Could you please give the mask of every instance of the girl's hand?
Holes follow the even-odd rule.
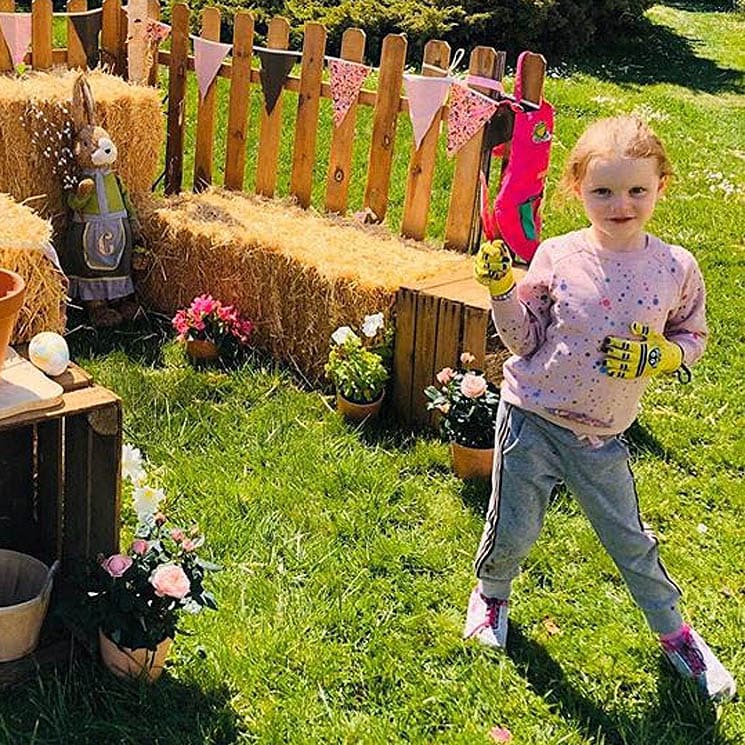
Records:
[[[630,379],[676,373],[683,365],[683,351],[679,345],[666,339],[662,334],[650,330],[649,326],[640,322],[632,322],[629,327],[632,334],[641,337],[640,341],[611,336],[605,338],[601,349],[605,354],[600,370],[611,377]]]
[[[512,270],[512,260],[507,246],[500,240],[482,243],[475,259],[474,270],[474,277],[481,284],[489,288],[490,294],[494,297],[505,295],[514,287],[515,282]]]

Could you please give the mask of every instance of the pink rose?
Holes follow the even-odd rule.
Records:
[[[179,542],[183,541],[185,537],[185,534],[183,530],[179,528],[175,528],[170,531],[171,536],[174,541]]]
[[[143,539],[137,539],[132,542],[131,551],[138,555],[144,555],[149,550],[149,545],[147,541]]]
[[[114,554],[103,561],[101,565],[105,571],[113,577],[121,577],[133,563],[133,559],[127,556],[120,554]]]
[[[190,591],[190,583],[189,579],[181,567],[173,564],[165,564],[158,567],[152,574],[150,578],[150,582],[158,596],[162,597],[166,596],[181,599],[185,597]]]
[[[453,378],[455,373],[453,369],[449,367],[445,367],[436,374],[436,379],[439,383],[443,385],[447,385]]]
[[[487,391],[487,380],[481,375],[476,375],[472,373],[466,373],[463,377],[460,388],[462,394],[467,397],[473,399],[481,396]]]
[[[191,539],[186,539],[181,543],[182,549],[186,552],[190,552],[196,549],[198,546],[197,542]]]

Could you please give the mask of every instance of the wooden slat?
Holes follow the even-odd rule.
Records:
[[[185,4],[179,2],[172,7],[172,18],[167,126],[165,194],[180,193],[183,173],[183,154],[185,119],[186,66],[188,54],[189,10]]]
[[[412,152],[409,165],[401,233],[405,236],[418,240],[424,239],[430,205],[441,119],[441,113],[435,117],[418,150],[412,143]],[[450,60],[450,46],[444,41],[431,41],[425,44],[422,75],[429,77],[442,77],[446,75]],[[431,65],[441,69],[436,70]]]
[[[542,55],[533,53],[527,53],[522,61],[522,100],[537,104],[542,101],[545,78],[546,66],[546,60]]]
[[[472,220],[474,219],[482,151],[483,128],[457,152],[445,233],[445,247],[463,251],[468,250],[471,231]],[[469,72],[474,75],[495,78],[497,70],[497,53],[490,47],[476,47],[471,54]]]
[[[344,214],[347,209],[355,128],[357,115],[357,105],[355,101],[350,107],[340,126],[333,128],[330,150],[325,209],[329,212]],[[342,59],[357,62],[363,62],[366,37],[362,30],[354,28],[344,30],[340,55]]]
[[[326,43],[326,30],[321,23],[309,22],[305,24],[297,111],[290,188],[290,192],[296,197],[298,202],[303,208],[307,208],[311,201],[313,172],[315,157],[320,99],[321,82],[324,65],[324,58]]]
[[[413,374],[417,291],[404,288],[400,288],[397,293],[395,314],[396,320],[396,331],[394,341],[393,376],[393,405],[399,420],[406,422],[410,421],[411,415],[412,382]]]
[[[463,307],[463,328],[461,352],[467,351],[474,355],[475,359],[474,366],[483,370],[486,351],[486,339],[488,320],[488,311],[480,309],[465,305]]]
[[[227,189],[243,190],[250,95],[250,84],[253,40],[254,36],[254,19],[251,13],[239,10],[234,19],[232,66],[227,133],[224,185]]]
[[[159,45],[155,45],[149,52],[149,56],[151,53],[152,57],[148,56],[150,67],[148,78],[148,84],[156,88],[159,84],[158,70],[159,66],[157,61],[158,57]],[[148,17],[156,21],[160,20],[161,14],[160,4],[159,0],[148,0]]]
[[[63,426],[61,418],[37,424],[37,504],[40,542],[41,550],[39,557],[48,564],[61,557],[62,545],[63,501]]]
[[[36,70],[45,70],[50,68],[52,64],[52,15],[53,11],[52,0],[32,0],[32,67]]]
[[[87,69],[87,55],[82,41],[78,36],[72,20],[68,18],[67,25],[67,66],[71,69],[75,68],[82,69]],[[87,0],[67,0],[67,13],[84,12],[87,10]]]
[[[194,191],[201,191],[212,183],[212,173],[214,149],[214,135],[215,109],[217,89],[217,77],[214,78],[203,99],[200,97],[198,104],[195,153],[195,160],[193,184]],[[202,12],[202,38],[212,41],[219,41],[220,35],[220,11],[213,7],[206,7]]]
[[[277,179],[277,167],[282,127],[282,103],[283,95],[280,93],[272,113],[268,115],[262,99],[260,133],[259,138],[256,181],[256,193],[269,197],[275,194]],[[269,24],[267,38],[267,47],[274,49],[287,49],[289,41],[289,23],[284,17],[274,17]]]
[[[127,79],[129,67],[128,43],[129,25],[129,19],[126,7],[120,7],[120,18],[118,26],[119,33],[117,67],[118,74],[125,79]]]
[[[431,383],[436,385],[434,377],[442,368],[447,367],[457,368],[458,361],[463,311],[463,304],[440,299],[437,324],[437,333],[434,357],[433,375]],[[435,412],[430,412],[430,423],[435,424]]]
[[[90,539],[91,497],[92,487],[90,470],[91,446],[90,430],[85,414],[67,417],[65,424],[64,449],[64,480],[66,497],[64,507],[63,536],[62,545],[63,560],[66,564],[75,559],[90,556]]]
[[[437,334],[437,328],[440,300],[434,296],[421,293],[417,294],[414,356],[412,382],[411,409],[411,421],[420,424],[427,424],[430,420],[430,413],[426,409],[427,400],[424,394],[424,388],[433,383],[435,371],[435,357]]]
[[[102,60],[103,65],[110,72],[115,74],[119,72],[120,42],[121,0],[103,0],[102,7],[102,27],[101,38]]]
[[[384,39],[382,48],[376,105],[369,157],[369,170],[363,206],[372,210],[379,222],[383,222],[387,209],[389,188],[398,114],[400,106],[401,90],[407,45],[406,38],[401,35],[389,34]]]
[[[0,32],[0,73],[14,70],[13,69],[13,64],[10,52],[1,31]],[[15,0],[0,0],[0,12],[14,12],[15,8]]]
[[[0,434],[0,547],[25,552],[33,552],[39,540],[35,534],[34,513],[34,426],[25,426]]]

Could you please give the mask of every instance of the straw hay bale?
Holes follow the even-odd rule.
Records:
[[[53,154],[60,145],[59,134],[69,120],[73,83],[80,72],[59,69],[51,72],[32,72],[21,77],[0,75],[0,192],[6,192],[20,202],[35,196],[34,206],[45,217],[54,218],[55,228],[60,229],[65,211],[61,176],[55,172],[56,159]],[[96,104],[98,123],[108,131],[120,150],[116,168],[134,199],[149,191],[156,176],[164,134],[160,94],[157,89],[131,85],[119,78],[97,70],[89,73],[88,79]],[[51,136],[44,136],[44,129],[51,130]]]
[[[313,383],[322,377],[331,335],[340,324],[358,328],[366,314],[382,311],[389,321],[398,287],[448,270],[460,271],[471,258],[392,236],[385,228],[360,225],[349,219],[325,217],[278,200],[267,200],[257,196],[212,189],[198,195],[183,194],[143,206],[140,213],[152,263],[138,285],[145,300],[160,312],[171,313],[205,291],[236,306],[257,324],[255,343],[279,359],[293,363]]]
[[[65,324],[66,278],[55,266],[49,254],[52,227],[49,221],[42,219],[27,207],[16,202],[7,195],[0,193],[0,267],[14,271],[21,275],[26,282],[26,295],[17,319],[11,339],[13,344],[29,341],[37,332],[46,331],[64,332]]]

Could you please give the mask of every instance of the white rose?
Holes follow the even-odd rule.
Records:
[[[373,338],[384,325],[383,313],[380,312],[375,314],[366,315],[363,322],[362,329],[363,334],[369,338]]]
[[[130,480],[133,484],[137,485],[144,479],[146,474],[143,465],[143,458],[139,449],[130,445],[124,444],[122,450],[122,478]]]
[[[162,489],[157,489],[147,485],[134,488],[133,498],[134,508],[141,522],[148,516],[155,514],[158,510],[159,504],[164,498],[164,493]]]
[[[341,345],[345,343],[348,338],[355,336],[353,330],[348,326],[341,326],[332,334],[331,338],[336,344]]]

